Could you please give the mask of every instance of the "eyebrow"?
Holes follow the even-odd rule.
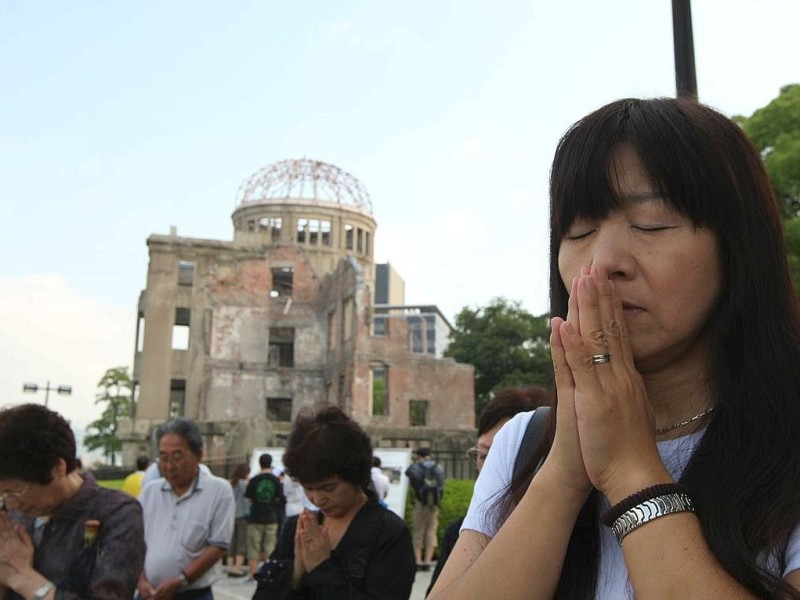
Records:
[[[665,200],[663,194],[653,191],[648,192],[643,192],[636,194],[627,195],[618,197],[620,202],[630,202],[634,203],[638,202],[642,202],[650,200]]]
[[[327,482],[318,483],[304,484],[301,482],[302,487],[313,491],[319,489],[336,485],[339,482],[335,481],[325,481]]]

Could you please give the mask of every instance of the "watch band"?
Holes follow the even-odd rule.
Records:
[[[184,571],[182,570],[180,573],[179,577],[181,581],[182,586],[187,587],[190,583],[190,581],[188,577]]]
[[[47,582],[34,591],[33,600],[43,600],[48,594],[52,589],[56,587],[52,581],[47,581]]]
[[[620,544],[626,535],[645,524],[660,517],[681,512],[695,512],[694,504],[688,494],[680,492],[661,495],[642,502],[628,510],[616,519],[611,528]]]

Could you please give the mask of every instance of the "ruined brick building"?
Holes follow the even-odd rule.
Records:
[[[184,415],[199,421],[206,435],[206,457],[211,464],[243,458],[256,446],[282,445],[299,409],[329,404],[340,406],[369,432],[377,446],[431,445],[443,449],[464,447],[474,433],[473,367],[442,357],[449,340],[450,325],[435,306],[405,306],[403,281],[389,264],[376,265],[372,257],[376,230],[370,198],[356,179],[332,165],[308,160],[284,161],[257,171],[241,186],[233,216],[233,241],[179,237],[174,226],[169,234],[148,237],[149,259],[146,288],[141,292],[133,374],[136,415],[120,427],[124,464],[132,464],[139,453],[151,454],[154,428],[170,416]]]

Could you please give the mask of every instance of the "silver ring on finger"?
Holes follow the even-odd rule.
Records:
[[[594,365],[608,363],[611,359],[611,355],[608,353],[604,353],[602,354],[596,354],[592,355],[591,360]]]

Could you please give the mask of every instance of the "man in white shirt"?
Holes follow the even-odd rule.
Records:
[[[181,598],[184,594],[194,600],[213,600],[211,586],[220,576],[219,560],[225,555],[233,533],[235,506],[231,484],[199,467],[203,452],[202,435],[194,421],[178,417],[165,422],[157,431],[159,453],[158,460],[162,477],[145,485],[139,497],[143,512],[146,547],[145,565],[138,584],[139,594],[146,599],[153,596]]]

